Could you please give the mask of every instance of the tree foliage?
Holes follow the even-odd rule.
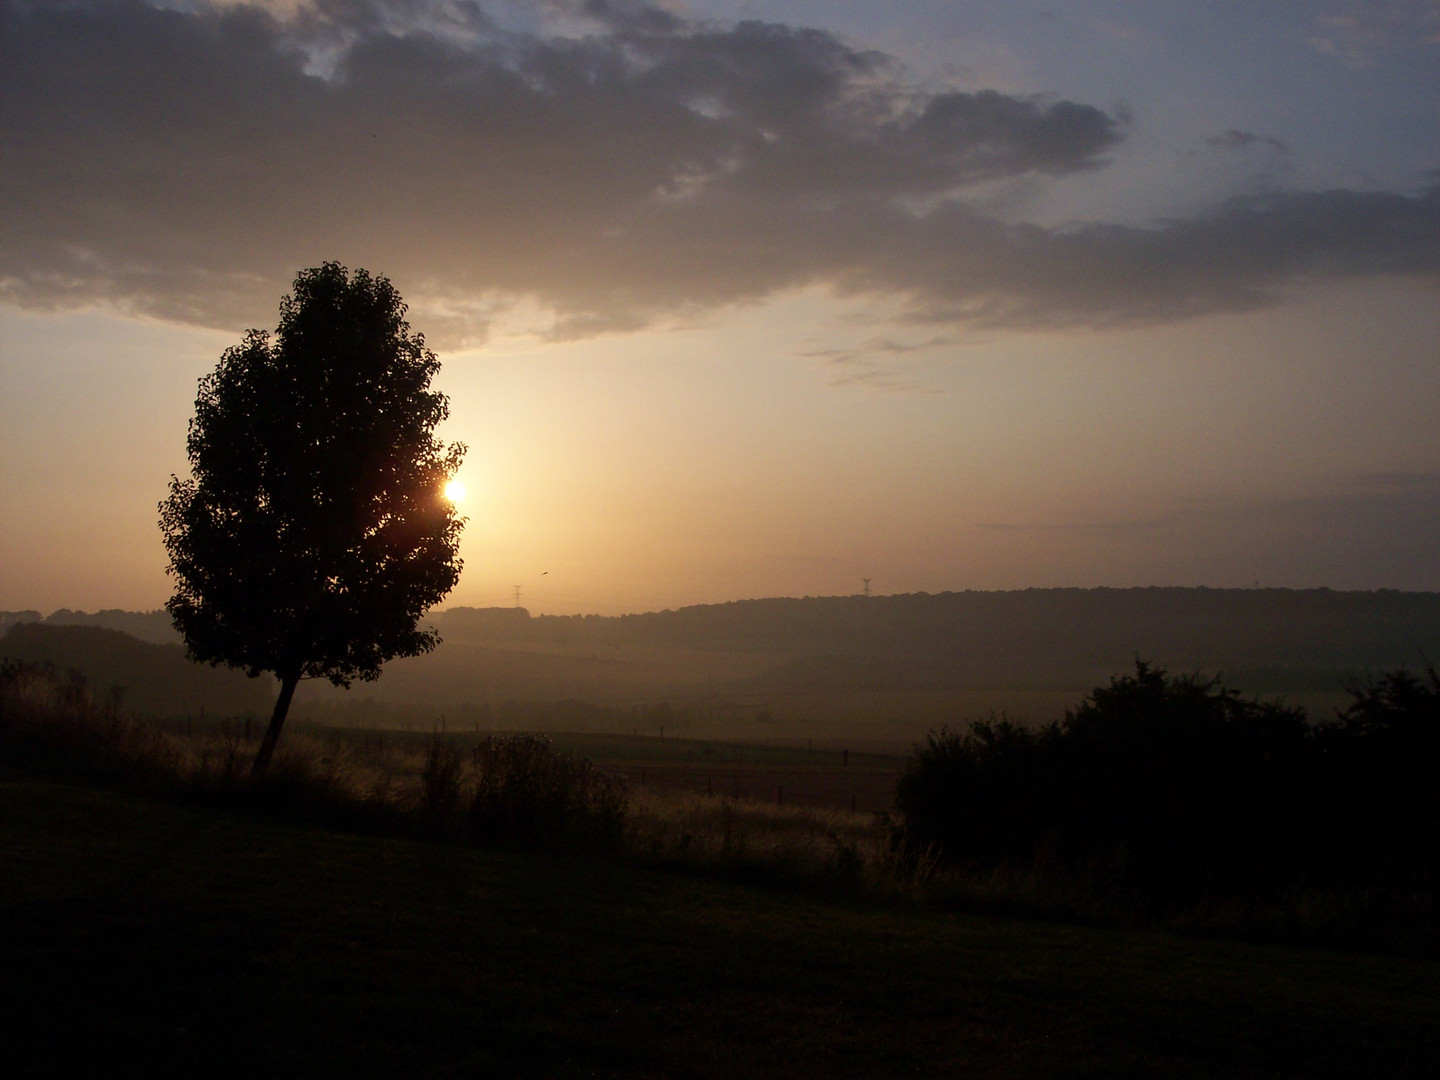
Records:
[[[169,497],[160,504],[160,522],[176,592],[166,606],[194,659],[277,675],[281,694],[255,766],[267,762],[296,685],[302,678],[326,678],[337,685],[377,678],[385,660],[431,650],[439,637],[417,621],[455,585],[462,567],[457,550],[463,521],[443,494],[443,484],[456,472],[466,448],[436,440],[433,429],[448,415],[448,398],[429,388],[439,361],[405,320],[405,304],[386,278],[328,263],[298,274],[291,294],[282,299],[276,334],[251,329],[241,344],[225,351],[215,370],[201,380],[187,441],[190,477],[172,477]]]
[[[1354,703],[1335,720],[1312,723],[1300,707],[1248,698],[1213,678],[1177,675],[1138,660],[1135,671],[1094,689],[1058,723],[1028,728],[1003,719],[972,723],[966,731],[935,731],[917,748],[898,783],[896,805],[902,817],[893,840],[914,859],[930,853],[960,866],[1044,870],[1114,884],[1161,902],[1219,894],[1250,894],[1320,883],[1368,887],[1380,884],[1432,892],[1440,887],[1440,797],[1433,779],[1440,766],[1440,676],[1431,668],[1421,677],[1400,669],[1350,688]]]

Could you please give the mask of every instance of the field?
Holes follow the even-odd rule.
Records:
[[[742,744],[694,740],[559,733],[551,737],[557,748],[589,757],[606,770],[624,775],[632,787],[665,791],[684,791],[788,805],[833,808],[864,813],[886,811],[894,804],[894,784],[906,760],[903,755],[819,744],[801,745],[799,740],[781,740],[768,744]]]
[[[634,791],[685,792],[784,805],[847,810],[865,814],[889,810],[893,804],[895,782],[907,757],[882,743],[878,750],[859,740],[853,749],[837,740],[776,739],[768,743],[749,744],[639,735],[613,735],[579,732],[545,733],[557,750],[590,758],[605,772],[625,777],[628,786]],[[372,731],[301,724],[294,729],[324,742],[349,741],[372,746],[380,740],[421,751],[435,732]],[[492,732],[448,731],[440,737],[467,749]],[[258,738],[259,722],[250,726],[251,739]],[[184,731],[184,725],[170,724],[171,729]]]
[[[665,762],[654,764],[621,761],[605,764],[626,777],[630,784],[662,791],[683,791],[788,805],[845,809],[860,813],[885,811],[892,806],[897,769],[856,767],[844,768],[828,765],[767,765],[730,762],[691,765]]]
[[[86,788],[16,778],[0,781],[0,1038],[9,1075],[129,1075],[756,1077],[1428,1076],[1440,1053],[1440,971],[1433,962],[1182,938],[1146,931],[1064,926],[851,903],[736,886],[619,863],[508,854],[297,828]]]

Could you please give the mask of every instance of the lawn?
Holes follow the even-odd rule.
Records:
[[[1183,938],[1150,931],[1088,928],[836,901],[732,885],[622,863],[494,852],[306,829],[87,787],[13,778],[0,783],[0,1039],[9,1076],[62,1075],[88,1064],[96,1075],[819,1077],[1040,1076],[1429,1076],[1440,1057],[1440,965],[1429,961]]]

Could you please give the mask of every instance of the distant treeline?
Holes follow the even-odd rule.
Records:
[[[1318,666],[1385,669],[1440,654],[1440,592],[1154,588],[1037,589],[986,592],[756,599],[631,615],[532,616],[526,609],[457,607],[431,612],[426,618],[450,642],[778,648],[820,656],[964,657],[984,661],[1113,671],[1141,653],[1162,663],[1191,663],[1227,669],[1277,667],[1292,670]],[[179,641],[167,611],[131,612],[111,609],[90,613],[61,609],[45,617],[38,611],[0,612],[0,632],[17,623],[100,626],[160,644]]]
[[[116,609],[106,609],[91,613],[62,608],[45,617],[35,610],[0,611],[0,634],[17,624],[38,623],[50,626],[94,626],[123,632],[142,641],[160,644],[178,643],[181,639],[174,628],[169,613],[163,610],[144,612],[134,612]]]
[[[1315,888],[1382,889],[1392,901],[1412,895],[1432,906],[1440,880],[1440,680],[1433,666],[1421,674],[1398,669],[1351,687],[1351,705],[1337,718],[1312,722],[1300,708],[1245,697],[1215,679],[1177,675],[1138,661],[1134,672],[1095,689],[1058,722],[1037,730],[1000,719],[933,733],[918,749],[898,784],[896,842],[913,864],[937,858],[964,867],[1063,877],[1094,889],[1118,889],[1161,905],[1209,896],[1252,896]]]
[[[0,656],[13,661],[53,665],[59,672],[74,671],[82,675],[94,691],[103,694],[118,686],[124,711],[150,716],[194,716],[207,709],[211,715],[267,714],[274,703],[274,682],[267,677],[252,679],[237,670],[199,665],[187,659],[182,645],[147,642],[120,630],[84,625],[58,625],[48,622],[24,621],[11,624],[0,640]]]
[[[439,652],[400,664],[364,696],[454,708],[469,702],[590,700],[600,702],[708,701],[717,693],[785,715],[803,695],[888,694],[893,717],[919,693],[989,691],[1079,693],[1143,656],[1172,670],[1209,670],[1255,693],[1307,695],[1317,712],[1341,701],[1346,683],[1407,664],[1415,668],[1440,655],[1440,594],[1390,591],[1341,592],[1324,589],[1099,588],[748,600],[623,616],[533,616],[523,608],[451,608],[426,615],[445,640]],[[5,625],[101,626],[154,643],[179,643],[167,612],[60,611],[43,618],[36,611],[0,613]],[[937,723],[944,703],[924,706]],[[124,677],[132,695],[140,692],[136,678]]]
[[[524,608],[451,608],[430,617],[446,640],[456,642],[770,648],[802,656],[754,681],[758,690],[771,683],[795,687],[906,686],[972,682],[977,675],[1069,686],[1124,667],[1143,654],[1165,664],[1255,675],[1248,682],[1267,691],[1337,688],[1337,674],[1382,670],[1440,655],[1440,594],[1395,591],[1345,592],[1323,589],[1093,588],[750,600],[623,616],[531,616]]]

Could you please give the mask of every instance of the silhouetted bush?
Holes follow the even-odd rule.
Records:
[[[915,860],[928,852],[958,864],[996,865],[1029,860],[1046,829],[1045,755],[1054,732],[1024,728],[1004,718],[987,721],[976,721],[963,734],[944,728],[930,734],[924,746],[918,746],[897,784],[897,808],[904,817],[901,839],[908,855]]]
[[[459,816],[464,793],[465,769],[464,756],[459,748],[435,735],[431,739],[427,748],[425,763],[420,778],[420,791],[418,811],[422,830],[432,834],[445,834],[450,832]]]
[[[140,777],[152,782],[166,778],[172,770],[171,750],[156,728],[121,714],[122,691],[113,687],[102,693],[96,692],[83,675],[72,670],[62,673],[54,664],[6,660],[0,661],[0,765],[17,766],[63,776],[107,781]]]
[[[1345,857],[1339,869],[1349,874],[1433,892],[1440,879],[1440,687],[1440,675],[1432,665],[1421,676],[1402,669],[1348,687],[1353,703],[1320,735],[1325,751],[1326,790],[1334,795],[1324,822]]]
[[[619,845],[625,823],[626,793],[623,781],[599,772],[588,759],[555,752],[544,735],[524,734],[489,738],[475,750],[478,773],[470,817],[471,837],[484,842],[524,848],[586,847],[611,849]]]
[[[1302,708],[1254,700],[1201,675],[1173,675],[1139,661],[1134,671],[1092,691],[1059,722],[1036,729],[993,718],[961,733],[942,729],[917,748],[897,786],[896,849],[910,861],[932,856],[959,867],[1055,872],[1161,903],[1218,895],[1256,895],[1317,884],[1396,885],[1432,891],[1437,880],[1437,847],[1440,843],[1440,795],[1433,780],[1440,762],[1440,680],[1432,668],[1422,678],[1400,670],[1351,690],[1355,703],[1337,720],[1312,726]]]

